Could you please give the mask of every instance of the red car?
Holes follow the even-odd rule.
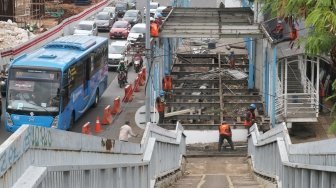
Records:
[[[127,21],[116,21],[113,25],[109,33],[109,35],[111,39],[116,38],[127,38],[130,30],[131,28],[131,24]]]

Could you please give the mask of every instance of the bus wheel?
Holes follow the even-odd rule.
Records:
[[[70,131],[73,129],[75,122],[74,113],[72,113],[70,121],[69,126],[67,130]]]
[[[93,107],[96,107],[98,105],[99,99],[99,91],[98,90],[96,91],[95,100],[93,104]]]

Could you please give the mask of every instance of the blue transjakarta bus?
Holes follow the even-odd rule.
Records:
[[[7,82],[6,109],[6,127],[7,131],[13,132],[23,124],[49,127],[67,130],[71,129],[75,122],[89,107],[97,105],[100,97],[106,89],[108,84],[108,69],[107,65],[108,59],[108,39],[94,36],[64,36],[49,43],[43,47],[29,54],[25,54],[17,58],[10,64]]]

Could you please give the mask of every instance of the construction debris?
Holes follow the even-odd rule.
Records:
[[[0,50],[3,49],[14,47],[27,41],[31,38],[35,37],[35,35],[28,30],[23,29],[18,27],[16,23],[15,23],[10,20],[6,21],[8,22],[0,21]]]

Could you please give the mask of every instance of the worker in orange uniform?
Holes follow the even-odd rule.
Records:
[[[165,108],[165,103],[164,96],[165,92],[162,90],[161,90],[158,97],[156,99],[156,108],[159,114],[159,123],[163,123]]]
[[[294,43],[298,38],[299,35],[298,30],[295,25],[296,24],[292,24],[291,26],[291,30],[289,38],[290,40],[289,47],[292,49],[294,45]]]
[[[150,31],[151,37],[158,37],[159,33],[158,25],[155,21],[155,19],[151,17],[150,20]]]
[[[222,145],[224,141],[224,139],[226,139],[230,145],[231,146],[231,150],[234,150],[234,146],[232,140],[232,134],[231,129],[229,124],[227,124],[224,120],[219,127],[219,137],[218,150],[220,153]]]
[[[255,122],[256,120],[255,112],[256,106],[255,104],[251,104],[249,107],[248,111],[247,111],[245,119],[244,126],[249,129]]]

